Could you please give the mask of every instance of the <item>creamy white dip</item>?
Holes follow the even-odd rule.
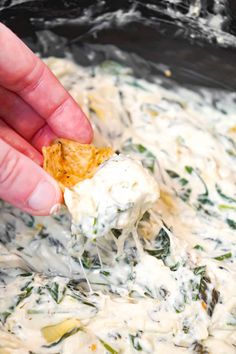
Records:
[[[0,354],[75,354],[79,353],[126,354],[136,353],[163,354],[232,354],[236,353],[236,135],[236,94],[205,89],[194,92],[177,86],[167,90],[162,86],[160,78],[151,83],[134,77],[131,70],[113,62],[104,62],[99,67],[83,68],[65,59],[48,58],[46,62],[90,117],[95,131],[95,145],[109,145],[122,154],[111,159],[99,169],[93,179],[77,186],[66,194],[67,204],[73,209],[73,197],[80,212],[75,226],[83,225],[83,234],[71,233],[71,220],[66,211],[52,217],[32,217],[4,203],[1,204],[0,221]],[[132,165],[126,176],[116,174],[114,163],[116,158],[125,160],[119,162],[120,168],[125,170],[129,160]],[[129,206],[130,201],[138,208],[128,209],[120,214],[116,211],[107,213],[107,206]],[[91,216],[97,219],[99,237],[84,237],[95,234],[90,220]],[[111,180],[132,183],[124,194],[120,184]],[[107,230],[101,226],[106,215],[109,220]],[[158,191],[153,179],[159,184],[160,197],[156,202]],[[88,187],[90,199],[83,197]],[[129,188],[135,180],[137,189]],[[140,160],[145,170],[135,161]],[[113,193],[106,193],[111,186]]]
[[[72,188],[66,188],[64,194],[65,202],[72,217],[72,232],[81,234],[90,238],[94,238],[104,236],[113,228],[123,230],[132,230],[137,222],[149,208],[150,209],[157,200],[159,196],[159,190],[158,185],[153,176],[145,169],[140,162],[123,155],[115,155],[100,166],[92,178],[83,180]]]

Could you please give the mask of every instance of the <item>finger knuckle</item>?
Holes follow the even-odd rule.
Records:
[[[8,188],[14,181],[17,177],[19,173],[18,168],[17,169],[19,162],[19,157],[13,152],[9,149],[9,151],[1,158],[0,159],[0,184],[1,188]]]
[[[27,94],[30,92],[31,93],[37,89],[40,85],[43,80],[45,74],[47,70],[47,67],[41,61],[37,61],[32,71],[31,71],[26,75],[25,75],[23,80],[20,81],[24,83],[22,84],[21,84],[20,88],[17,89],[18,93],[26,95]]]

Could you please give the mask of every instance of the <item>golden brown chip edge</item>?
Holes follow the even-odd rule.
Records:
[[[82,144],[72,140],[62,138],[58,138],[49,146],[44,146],[42,150],[44,159],[42,168],[58,181],[60,187],[63,191],[66,187],[70,188],[82,180],[93,177],[97,169],[100,165],[111,157],[115,153],[111,147],[104,147],[98,148],[91,144]]]

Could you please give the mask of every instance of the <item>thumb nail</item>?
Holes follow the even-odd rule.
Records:
[[[58,187],[46,180],[42,180],[44,181],[40,181],[32,193],[28,200],[28,207],[33,210],[42,213],[49,214],[51,210],[55,209],[55,205],[56,206],[58,207],[58,203],[60,200],[60,194],[59,187]]]

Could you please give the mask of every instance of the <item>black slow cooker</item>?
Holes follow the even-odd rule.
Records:
[[[0,0],[0,20],[8,26],[34,50],[44,56],[52,55],[63,56],[69,49],[76,61],[83,65],[87,65],[109,59],[119,61],[132,66],[136,75],[146,78],[151,79],[154,73],[163,76],[167,69],[172,71],[172,80],[184,85],[197,85],[230,90],[235,90],[236,83],[236,2],[232,0],[151,0],[144,1],[136,0],[30,0]],[[166,79],[166,85],[170,85],[172,81]]]

